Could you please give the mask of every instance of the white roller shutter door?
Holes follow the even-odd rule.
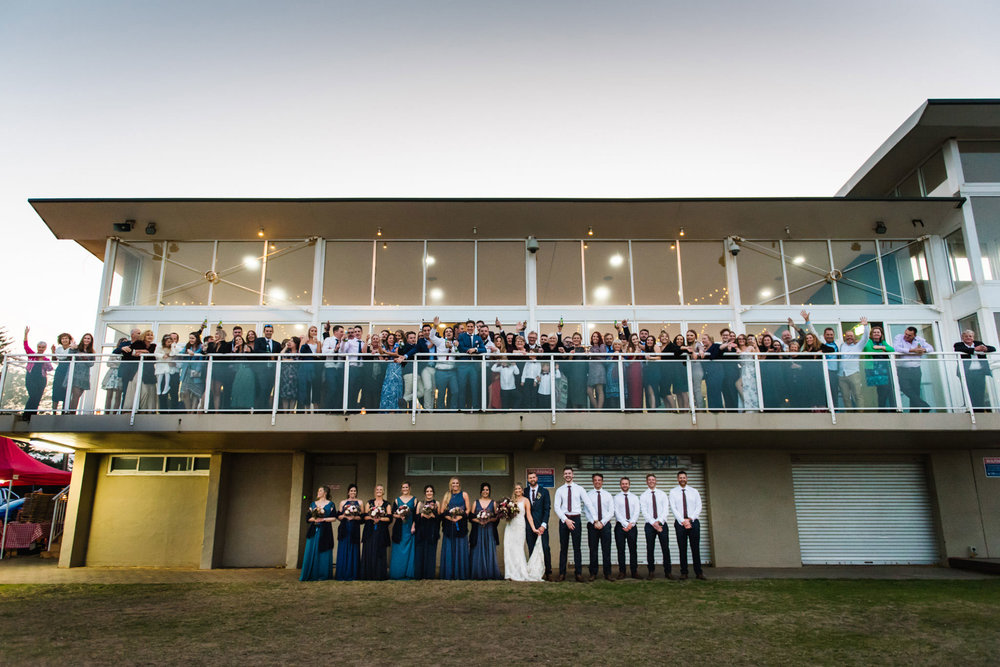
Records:
[[[937,541],[924,464],[918,461],[900,462],[801,462],[793,463],[793,482],[802,564],[933,564],[939,561]]]
[[[630,492],[639,497],[647,488],[645,477],[647,473],[652,472],[657,475],[658,488],[667,494],[677,484],[676,479],[677,469],[669,470],[576,470],[574,480],[589,492],[593,489],[592,476],[593,472],[601,472],[604,476],[604,490],[615,496],[621,492],[620,483],[621,477],[629,477],[631,485]],[[700,541],[702,564],[711,564],[709,532],[709,501],[705,483],[704,462],[685,462],[689,486],[698,490],[702,496],[703,507],[700,519]],[[637,525],[637,538],[638,564],[647,565],[644,518],[640,515]],[[671,560],[676,570],[679,560],[673,524],[671,521],[664,529],[669,531]],[[584,565],[588,567],[590,560],[587,530],[585,524],[581,540],[581,548]],[[558,526],[556,526],[552,536],[553,563],[558,563],[559,544]],[[612,563],[617,572],[617,548],[612,530]],[[657,545],[656,561],[658,565],[662,555]],[[573,563],[573,551],[571,546],[568,553],[569,562]],[[598,562],[601,563],[601,555],[598,553]],[[628,554],[626,549],[626,564],[628,561]]]

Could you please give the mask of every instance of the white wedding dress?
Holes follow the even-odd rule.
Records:
[[[507,524],[504,536],[504,553],[505,579],[516,581],[542,581],[544,570],[543,549],[541,542],[536,542],[536,546],[529,561],[527,557],[526,530],[524,514],[526,510],[527,502],[521,502],[521,511]]]

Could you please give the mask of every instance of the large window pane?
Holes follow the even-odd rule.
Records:
[[[776,241],[755,241],[744,243],[737,259],[741,299],[743,303],[763,305],[784,304],[784,282],[780,257],[780,244]],[[687,244],[684,244],[682,250],[686,267],[690,265],[687,255]],[[685,298],[688,303],[692,303],[691,295],[685,290]],[[684,270],[685,281],[687,285],[688,271]],[[694,300],[695,305],[703,302]]]
[[[995,183],[1000,182],[1000,142],[993,141],[971,142],[963,141],[958,144],[965,183],[984,182]]]
[[[701,335],[708,334],[716,343],[721,340],[720,333],[723,328],[731,328],[730,322],[688,322],[685,331],[689,329],[693,330],[697,333],[700,341]]]
[[[680,305],[677,246],[675,241],[632,242],[632,257],[635,298],[636,304],[651,305]]]
[[[374,242],[368,241],[352,241],[348,242],[328,241],[326,245],[323,296],[323,305],[371,305],[371,280]]]
[[[888,300],[892,305],[919,303],[927,304],[932,303],[927,262],[922,241],[879,241],[882,254],[882,263]]]
[[[538,295],[537,300],[539,305],[582,305],[581,243],[575,241],[540,242],[539,250],[536,254]]]
[[[258,305],[260,301],[260,284],[265,246],[264,242],[220,242],[218,244],[215,270],[218,276],[218,280],[213,289],[213,305]]]
[[[723,245],[722,241],[694,242],[685,241],[677,244],[681,254],[684,298],[686,305],[725,305],[729,303],[729,298]]]
[[[433,241],[427,243],[426,270],[427,279],[426,286],[426,302],[427,306],[442,305],[451,305],[460,306],[473,304],[474,294],[475,266],[474,242],[441,242]],[[504,273],[485,275],[486,280],[495,280]]]
[[[138,328],[142,332],[150,329],[152,324],[146,323],[139,324],[115,323],[107,325],[104,342],[104,346],[115,346],[123,338],[131,340],[131,330]],[[110,351],[105,352],[110,354]]]
[[[521,242],[504,242],[482,241],[477,244],[478,260],[478,305],[505,305],[522,306],[526,305],[525,260],[525,244]]]
[[[312,288],[315,248],[313,244],[300,241],[283,242],[279,241],[272,241],[268,245],[264,294],[264,305],[277,306],[308,305],[312,300]]]
[[[970,284],[972,280],[971,269],[965,246],[962,230],[958,229],[944,238],[948,252],[950,275],[953,288],[956,291]]]
[[[979,242],[984,276],[986,280],[1000,280],[1000,197],[975,197],[971,200],[977,234]]]
[[[825,241],[784,241],[785,266],[789,293],[789,303],[793,305],[831,305],[835,303],[832,285],[826,279],[830,271],[829,251]]]
[[[971,314],[958,320],[958,324],[959,332],[961,333],[967,330],[970,330],[974,332],[974,340],[982,340],[983,336],[978,323],[978,317],[976,313]]]
[[[586,299],[587,305],[624,304],[631,304],[631,293],[628,242],[622,241],[606,242],[602,241],[591,241],[585,244],[584,260],[587,295]]]
[[[925,189],[925,194],[929,196],[948,179],[942,151],[939,151],[921,166],[921,172],[923,177]]]
[[[838,283],[837,288],[840,304],[856,305],[873,304],[881,304],[883,301],[874,241],[832,241],[832,250],[835,268],[841,272],[842,276]]]
[[[915,171],[901,182],[897,189],[899,197],[913,198],[920,197],[922,194],[920,189],[918,173]]]
[[[204,275],[211,269],[215,243],[207,242],[167,242],[167,262],[164,273],[163,288],[160,301],[163,306],[175,306],[206,305],[208,301],[210,284]]]
[[[422,300],[423,264],[424,242],[385,242],[377,245],[375,289],[375,305],[420,305]]]
[[[155,305],[159,283],[162,246],[162,242],[152,243],[134,243],[118,242],[109,300],[110,306],[134,306]]]

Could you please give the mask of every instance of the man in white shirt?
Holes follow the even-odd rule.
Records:
[[[585,508],[589,516],[593,516],[595,511],[590,505],[590,499],[583,487],[573,481],[573,467],[566,466],[563,472],[565,484],[557,488],[555,496],[555,511],[560,521],[559,531],[560,537],[560,559],[559,574],[556,580],[561,581],[565,580],[569,543],[572,539],[577,582],[584,582],[581,543],[582,528],[581,517]]]
[[[910,411],[920,412],[930,406],[922,399],[920,390],[921,380],[921,356],[935,349],[924,339],[917,335],[917,329],[911,325],[902,333],[894,337],[893,345],[896,353],[902,355],[902,359],[897,363],[900,392],[909,398]]]
[[[655,575],[655,543],[659,541],[663,558],[663,565],[666,578],[671,580],[675,579],[671,572],[671,565],[669,547],[669,534],[665,529],[666,521],[669,516],[669,503],[667,494],[656,489],[657,480],[655,474],[646,475],[647,490],[640,497],[640,503],[642,514],[646,520],[645,531],[647,554],[648,579],[652,580]]]
[[[639,498],[634,494],[629,492],[630,486],[630,481],[628,477],[621,477],[620,482],[621,493],[615,495],[615,514],[616,522],[614,530],[617,549],[619,566],[618,579],[626,578],[625,559],[625,547],[628,545],[631,577],[638,580],[637,549],[637,522],[640,511]]]
[[[687,485],[687,472],[682,470],[677,473],[678,486],[671,490],[669,497],[670,510],[674,518],[674,528],[679,552],[680,568],[680,580],[688,579],[688,571],[687,548],[690,541],[691,552],[696,579],[702,580],[706,579],[702,571],[700,552],[700,523],[699,518],[702,507],[700,493]]]
[[[359,393],[361,389],[362,373],[362,363],[359,355],[365,351],[361,333],[356,326],[347,330],[346,339],[340,344],[340,353],[346,356],[346,361],[348,365],[348,410],[355,411],[360,409]]]
[[[343,404],[343,377],[344,367],[341,352],[341,347],[344,337],[344,326],[337,325],[332,328],[332,335],[324,338],[321,351],[325,358],[324,365],[324,388],[322,406],[324,410],[341,409]]]
[[[589,573],[589,580],[593,581],[596,577],[598,572],[598,545],[602,555],[604,578],[609,581],[613,581],[611,574],[611,547],[612,519],[614,515],[614,498],[610,492],[603,490],[603,475],[599,473],[593,473],[592,478],[594,489],[588,493],[590,500],[588,507],[588,541],[590,554]],[[594,507],[594,512],[590,513],[590,507]]]
[[[840,356],[837,372],[840,392],[845,408],[856,408],[861,407],[861,397],[863,378],[861,371],[861,355],[869,339],[870,328],[866,317],[860,317],[860,323],[863,327],[863,332],[860,338],[856,338],[853,329],[845,330],[843,341],[839,344]]]

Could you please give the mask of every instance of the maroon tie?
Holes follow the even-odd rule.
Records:
[[[682,488],[682,495],[683,513],[684,519],[689,519],[688,512],[686,497],[686,489]]]
[[[567,485],[567,514],[572,514],[572,487]]]
[[[629,498],[626,494],[624,498],[625,502],[625,509],[626,519],[630,520]]]
[[[655,497],[655,491],[651,491],[652,502],[653,516],[653,520],[655,521],[658,515],[658,512]]]
[[[597,495],[598,515],[598,522],[603,523],[603,518],[601,501],[600,492],[599,490],[596,495]]]

